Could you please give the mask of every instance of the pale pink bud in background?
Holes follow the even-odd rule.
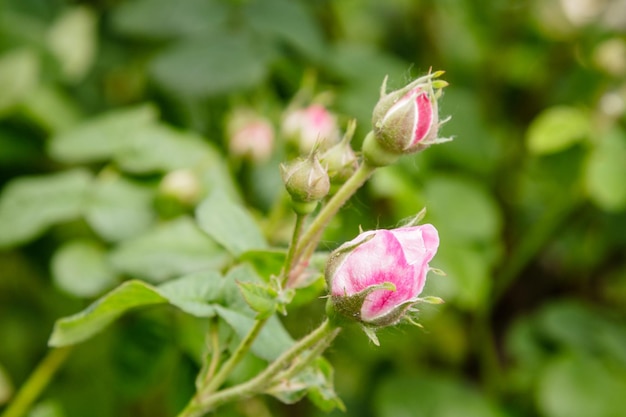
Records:
[[[326,268],[326,277],[334,310],[344,316],[372,326],[385,326],[397,323],[412,305],[416,302],[425,285],[429,264],[437,251],[439,243],[438,233],[434,226],[426,224],[389,230],[378,230],[361,233],[357,238],[341,246],[332,253]]]
[[[247,112],[238,112],[230,120],[227,128],[228,134],[228,145],[230,154],[234,156],[247,159],[253,162],[259,163],[267,161],[271,156],[274,147],[275,135],[273,126],[267,119]]]
[[[320,149],[326,149],[337,143],[340,139],[340,134],[337,122],[336,117],[323,106],[318,104],[313,104],[305,108],[301,108],[288,111],[283,120],[282,127],[282,132],[287,140],[297,144],[301,154],[308,154],[317,144]]]

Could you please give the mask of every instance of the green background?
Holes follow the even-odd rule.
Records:
[[[277,166],[284,154],[261,166],[238,162],[227,156],[225,121],[233,110],[245,106],[268,116],[278,128],[281,114],[303,83],[345,122],[357,117],[356,149],[371,126],[370,116],[385,74],[396,89],[430,69],[447,71],[443,77],[449,83],[440,102],[440,116],[451,116],[441,134],[455,139],[378,171],[328,228],[320,249],[329,250],[366,229],[394,226],[427,206],[427,218],[440,231],[441,249],[431,265],[447,272],[447,277],[430,276],[424,294],[442,297],[446,304],[422,307],[421,329],[403,326],[382,330],[377,348],[356,328],[343,331],[326,356],[335,367],[335,387],[350,416],[379,417],[428,416],[626,417],[626,7],[623,1],[412,0],[249,0],[112,0],[88,1],[0,0],[0,407],[6,403],[44,355],[55,320],[77,312],[121,282],[135,277],[156,285],[201,268],[224,269],[235,255],[265,243],[283,247],[293,220],[273,211],[281,189]],[[96,337],[78,346],[32,410],[30,417],[172,416],[192,394],[204,322],[170,307],[156,306],[131,312]],[[162,178],[179,169],[191,169],[202,196],[217,192],[248,208],[266,237],[250,232],[243,241],[204,235],[191,219],[196,205],[164,190]],[[290,407],[264,396],[220,409],[217,416],[324,416],[307,400]],[[295,338],[305,334],[320,321],[324,310],[320,286],[297,299],[283,323]],[[238,369],[235,381],[256,372],[264,363],[253,358]],[[219,216],[202,220],[220,228]]]

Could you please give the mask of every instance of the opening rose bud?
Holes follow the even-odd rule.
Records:
[[[439,95],[434,88],[441,88],[447,85],[444,81],[432,79],[442,74],[438,72],[420,78],[401,89],[390,93],[385,93],[386,83],[383,83],[380,100],[375,107],[373,114],[373,137],[378,144],[369,144],[370,150],[364,144],[364,154],[373,161],[377,160],[375,147],[379,147],[381,152],[386,152],[397,155],[408,154],[420,151],[433,144],[450,140],[437,137],[439,128],[442,123],[439,119],[437,101]]]
[[[361,233],[357,238],[341,246],[332,253],[326,268],[326,277],[334,310],[344,316],[372,326],[385,326],[397,323],[404,315],[409,307],[416,302],[425,284],[430,262],[436,253],[439,243],[438,233],[434,226],[427,224],[390,230],[378,230]]]

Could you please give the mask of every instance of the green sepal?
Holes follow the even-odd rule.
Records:
[[[334,309],[339,313],[354,320],[361,321],[361,308],[368,295],[377,290],[385,290],[396,291],[396,286],[390,282],[384,282],[384,283],[368,287],[361,291],[351,296],[343,295],[345,296],[338,296],[332,295],[331,298],[334,305]]]
[[[256,312],[259,319],[263,319],[271,316],[278,308],[278,292],[273,288],[270,285],[252,282],[236,282],[246,303]]]
[[[434,296],[426,296],[428,297],[419,298],[418,301],[419,302],[427,303],[436,305],[445,303],[445,302],[442,298]]]
[[[429,272],[431,272],[436,275],[441,276],[447,276],[447,274],[443,270],[436,268],[429,268]]]
[[[407,223],[402,226],[403,227],[411,227],[419,225],[425,216],[427,211],[425,207],[414,216],[410,218],[409,219]]]
[[[374,345],[379,346],[380,346],[380,343],[374,328],[366,325],[362,325],[361,327],[364,332],[366,335]]]
[[[365,163],[366,163],[373,167],[382,167],[390,165],[394,163],[400,158],[401,154],[383,148],[379,143],[374,132],[370,131],[363,142],[362,151]]]

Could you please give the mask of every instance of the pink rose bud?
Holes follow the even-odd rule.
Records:
[[[444,142],[451,139],[438,138],[438,131],[442,122],[439,121],[437,101],[440,94],[440,89],[448,84],[443,80],[432,80],[442,74],[442,72],[436,72],[417,79],[403,88],[387,94],[385,91],[386,87],[386,79],[381,89],[381,97],[373,112],[373,137],[369,141],[375,140],[377,143],[366,143],[363,148],[366,159],[377,160],[374,147],[379,147],[381,152],[387,152],[393,155],[398,155],[414,153],[420,151],[433,144]]]
[[[286,165],[280,165],[282,179],[288,192],[295,203],[303,203],[303,210],[315,207],[313,206],[308,207],[306,203],[312,203],[322,199],[327,195],[330,189],[330,180],[326,169],[322,166],[316,153],[312,152],[307,158],[300,158]]]
[[[253,162],[259,163],[267,161],[270,157],[272,153],[274,144],[274,130],[272,124],[266,119],[246,111],[240,111],[230,118],[227,128],[229,139],[228,145],[230,154],[238,157],[247,159]]]
[[[326,149],[338,142],[340,138],[339,130],[335,116],[327,110],[324,106],[317,104],[313,104],[308,107],[289,111],[283,120],[282,131],[286,138],[297,145],[301,154],[309,154],[316,146],[321,150]]]
[[[418,297],[424,287],[429,269],[429,263],[436,253],[439,243],[438,233],[434,226],[427,224],[388,230],[375,230],[362,233],[353,240],[342,245],[331,254],[325,273],[330,295],[330,302],[335,312],[369,326],[377,327],[395,324],[403,317],[412,305],[419,301]]]

